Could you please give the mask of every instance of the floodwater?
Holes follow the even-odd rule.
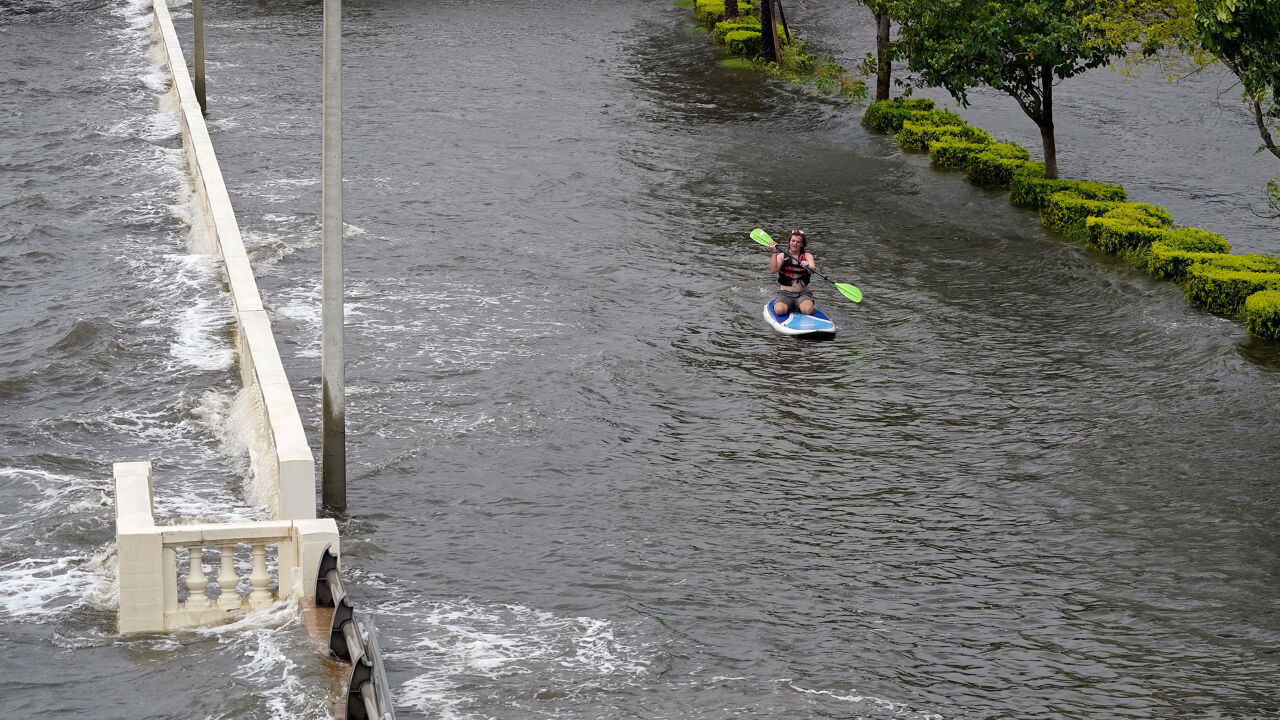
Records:
[[[753,75],[723,72],[687,10],[661,2],[527,0],[496,7],[458,0],[347,2],[344,37],[349,515],[341,518],[345,577],[358,609],[378,623],[398,716],[436,718],[1280,718],[1277,593],[1280,348],[1186,303],[1177,290],[1042,229],[1036,217],[861,128],[861,109]],[[12,0],[0,6],[0,284],[4,295],[0,387],[0,578],[5,714],[43,717],[328,718],[329,679],[287,606],[214,631],[116,637],[110,463],[150,458],[156,466],[157,513],[166,519],[262,517],[247,501],[245,451],[231,410],[237,386],[220,270],[192,230],[190,187],[164,72],[153,60],[148,4]],[[319,2],[206,3],[211,133],[314,449],[319,450]],[[1164,204],[1177,222],[1221,232],[1242,252],[1276,252],[1275,226],[1249,213],[1274,172],[1229,81],[1209,72],[1177,84],[1098,71],[1063,83],[1057,102],[1063,174],[1123,183],[1133,199]],[[820,303],[842,329],[832,342],[801,342],[772,333],[759,315],[772,290],[764,252],[746,236],[757,225],[779,235],[804,226],[824,273],[864,290],[860,306],[818,286]],[[811,0],[787,17],[820,51],[853,66],[874,38],[863,7]],[[1002,98],[980,93],[966,118],[1035,150],[1035,127]],[[190,7],[172,6],[189,50]]]

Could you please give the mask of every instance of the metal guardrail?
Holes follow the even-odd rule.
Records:
[[[329,651],[336,657],[351,662],[352,668],[349,679],[346,706],[346,720],[394,720],[391,698],[374,626],[371,621],[364,621],[367,629],[362,632],[361,622],[341,583],[338,559],[327,546],[319,563],[315,596],[317,606],[334,607],[329,634]]]

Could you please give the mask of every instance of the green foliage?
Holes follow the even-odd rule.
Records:
[[[1167,226],[1172,224],[1169,214],[1164,208],[1143,203],[1125,203],[1117,201],[1095,200],[1083,197],[1075,190],[1064,190],[1052,194],[1046,207],[1041,210],[1041,220],[1043,225],[1057,230],[1072,238],[1088,241],[1086,221],[1091,217],[1103,216],[1119,208],[1125,208],[1128,213],[1140,212]]]
[[[713,29],[715,24],[724,20],[724,0],[696,0],[695,9],[695,16],[698,22],[708,29]],[[739,0],[738,5],[739,15],[750,16],[753,12],[753,5],[750,1]]]
[[[1122,187],[1093,181],[1049,179],[1032,175],[1020,175],[1012,180],[1010,184],[1011,191],[1010,200],[1015,206],[1031,208],[1039,210],[1044,209],[1048,204],[1049,199],[1054,193],[1069,190],[1086,199],[1120,201],[1126,200],[1127,196]]]
[[[730,20],[716,23],[712,35],[714,42],[721,44],[725,44],[725,36],[730,32],[737,30],[746,30],[760,32],[761,22],[759,18],[749,16],[745,16]]]
[[[1280,339],[1280,290],[1263,290],[1249,295],[1246,299],[1244,305],[1245,325],[1249,333],[1255,336],[1273,340]]]
[[[984,85],[1010,95],[1041,130],[1045,138],[1052,139],[1051,89],[1055,79],[1062,80],[1103,65],[1125,53],[1125,39],[1109,35],[1092,20],[1111,11],[1115,0],[1037,0],[1033,2],[1009,2],[1005,0],[885,0],[891,16],[899,22],[899,37],[893,48],[899,58],[906,58],[909,71],[917,73],[922,84],[945,88],[963,107],[968,105],[968,89]],[[1057,177],[1055,143],[1045,141],[1046,176]]]
[[[1270,255],[1248,254],[1240,255],[1221,254],[1199,261],[1196,265],[1216,269],[1232,271],[1242,271],[1266,273],[1280,273],[1280,260]]]
[[[697,0],[696,13],[698,20],[712,30],[712,41],[724,44],[735,57],[717,60],[717,64],[722,68],[748,70],[792,82],[811,86],[823,92],[850,99],[863,100],[869,94],[865,80],[852,76],[832,58],[819,58],[808,52],[805,43],[793,34],[788,35],[779,24],[775,24],[780,44],[780,54],[777,62],[768,62],[758,57],[763,42],[760,17],[754,15],[751,1],[739,0],[740,17],[723,20],[723,0]]]
[[[1172,246],[1166,240],[1153,242],[1150,246],[1147,269],[1154,279],[1179,281],[1183,278],[1190,267],[1196,263],[1216,257],[1225,257],[1223,253],[1183,250]]]
[[[1100,216],[1087,217],[1085,221],[1086,244],[1091,248],[1103,252],[1120,255],[1126,252],[1145,248],[1153,242],[1163,240],[1167,234],[1167,230],[1151,223],[1149,216],[1139,213],[1133,217],[1115,216],[1121,210],[1117,209]]]
[[[937,167],[962,169],[966,167],[973,155],[991,146],[989,143],[971,143],[949,138],[941,138],[929,143],[929,152],[931,164]]]
[[[759,53],[762,43],[762,35],[760,31],[744,30],[735,30],[725,34],[725,43],[732,54],[753,57]]]
[[[921,122],[909,119],[904,121],[902,127],[897,136],[898,145],[906,152],[927,152],[932,141],[942,139],[958,140],[963,142],[987,144],[994,140],[984,129],[966,125],[937,125],[930,122]]]
[[[1044,226],[1057,230],[1070,237],[1084,240],[1085,222],[1088,217],[1100,216],[1118,207],[1119,203],[1115,201],[1104,201],[1087,199],[1072,191],[1068,190],[1053,193],[1045,207],[1041,211],[1041,221]]]
[[[1204,49],[1221,60],[1224,65],[1239,78],[1243,88],[1243,99],[1252,109],[1263,147],[1280,159],[1280,146],[1276,145],[1272,132],[1280,129],[1280,15],[1280,3],[1275,0],[1196,0],[1194,31],[1196,39]],[[1267,185],[1266,195],[1273,219],[1280,218],[1280,187],[1274,177]]]
[[[1162,242],[1171,249],[1192,252],[1219,254],[1225,254],[1230,252],[1231,246],[1221,235],[1198,228],[1188,227],[1168,231]]]
[[[992,188],[1007,187],[1015,177],[1022,174],[1044,175],[1044,163],[1004,156],[1001,151],[983,150],[972,155],[965,167],[965,179],[975,185]]]
[[[1225,255],[1210,261],[1197,262],[1188,269],[1181,283],[1187,299],[1214,313],[1231,316],[1240,313],[1247,297],[1259,291],[1280,289],[1280,263],[1273,261],[1274,271],[1227,268],[1219,264],[1221,258],[1257,258],[1263,256],[1237,256]]]
[[[1280,22],[1280,5],[1274,0],[1196,0],[1195,34],[1202,47],[1220,59],[1243,83],[1246,99],[1261,100],[1267,96],[1280,97]]]
[[[862,119],[862,124],[873,132],[886,133],[898,131],[909,113],[926,112],[934,110],[934,101],[923,99],[909,99],[900,97],[895,99],[876,101],[869,106]],[[964,122],[956,116],[958,123],[950,123],[957,124]]]

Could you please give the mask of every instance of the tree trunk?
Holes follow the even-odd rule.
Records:
[[[1039,118],[1033,118],[1037,123],[1041,133],[1044,156],[1045,170],[1045,176],[1049,179],[1058,179],[1058,173],[1052,104],[1052,84],[1053,76],[1051,66],[1045,65],[1040,68],[1041,72],[1041,82],[1042,100]]]
[[[889,54],[890,30],[890,16],[885,12],[876,12],[875,17],[877,24],[877,67],[876,100],[890,100],[890,88],[892,64]]]
[[[773,5],[776,0],[762,0],[761,5],[762,41],[759,56],[767,61],[777,63],[780,59],[780,52],[775,23],[773,19]]]
[[[1255,121],[1258,128],[1265,147],[1274,155],[1280,159],[1280,150],[1275,143],[1267,127],[1261,105],[1260,101],[1254,101],[1253,106]]]
[[[725,0],[724,9],[724,20],[727,20],[739,17],[738,8],[738,0]]]

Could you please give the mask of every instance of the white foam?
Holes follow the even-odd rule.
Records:
[[[40,532],[37,526],[46,522],[48,518],[96,510],[112,506],[111,481],[107,478],[87,478],[22,468],[0,468],[0,477],[9,478],[29,484],[40,493],[40,498],[26,505],[23,512],[8,519],[8,526],[4,532],[4,537],[29,537]]]
[[[572,687],[609,677],[627,684],[647,672],[649,662],[644,648],[629,647],[615,638],[615,626],[609,621],[586,617],[563,617],[517,605],[482,606],[466,600],[435,605],[415,618],[426,627],[410,642],[397,642],[394,649],[383,651],[389,662],[423,670],[402,684],[397,694],[397,705],[444,717],[458,717],[457,707],[468,700],[462,687],[473,683],[476,675],[493,678],[537,672],[553,674],[556,685]]]
[[[914,710],[904,703],[891,701],[869,695],[840,693],[829,690],[816,690],[801,687],[790,680],[784,680],[782,684],[791,689],[801,693],[822,696],[838,701],[853,704],[867,706],[876,710],[878,715],[887,712],[896,717],[907,718],[911,720],[943,720],[943,715],[924,711]]]
[[[281,641],[284,632],[295,635],[299,632],[297,606],[290,603],[278,603],[272,607],[250,613],[235,623],[200,631],[203,635],[238,636],[237,641],[250,643],[251,647],[244,652],[245,662],[236,669],[236,677],[248,681],[258,688],[269,709],[271,718],[295,720],[302,718],[328,719],[331,715],[327,697],[302,683],[297,664],[291,659]]]
[[[0,566],[0,608],[6,618],[40,621],[64,614],[78,606],[98,582],[94,572],[86,566],[89,558],[82,556],[69,556],[60,558],[27,558]]]
[[[203,370],[218,370],[230,367],[234,361],[234,353],[224,333],[233,320],[233,314],[225,296],[208,297],[206,289],[216,285],[219,270],[216,258],[206,255],[188,255],[183,256],[167,256],[177,271],[173,280],[178,289],[187,288],[195,297],[180,298],[175,302],[180,306],[175,321],[177,336],[170,348],[170,354],[184,365]]]

